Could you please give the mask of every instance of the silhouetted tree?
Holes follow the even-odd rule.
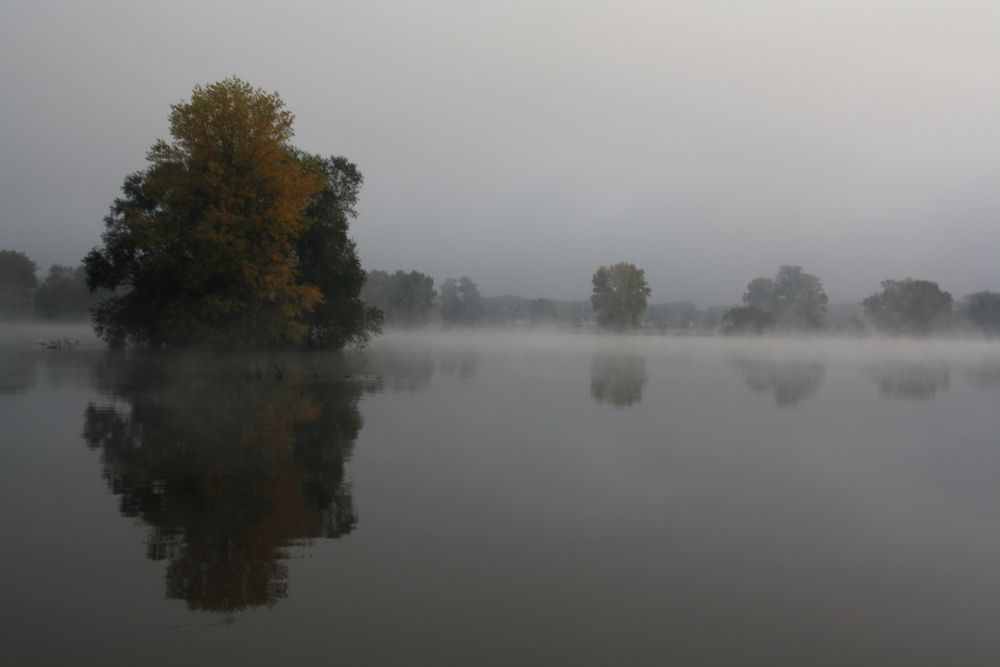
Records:
[[[882,290],[863,300],[862,305],[866,315],[878,329],[886,332],[900,334],[927,334],[944,328],[950,323],[952,312],[952,297],[948,292],[942,291],[936,282],[907,278],[903,280],[886,280],[882,282]]]
[[[476,323],[482,315],[483,311],[480,294],[476,285],[468,276],[462,276],[457,281],[451,278],[445,280],[441,288],[441,311],[442,319],[447,323],[468,325]]]
[[[380,331],[384,315],[377,309],[366,304],[360,296],[366,277],[357,254],[355,242],[348,236],[350,219],[357,218],[356,205],[363,178],[356,166],[344,157],[323,157],[299,152],[298,158],[323,176],[323,189],[312,198],[305,212],[309,224],[297,242],[300,282],[318,287],[323,300],[302,316],[309,329],[305,338],[310,347],[339,349],[348,344],[363,344]]]
[[[89,286],[115,292],[95,310],[96,331],[110,343],[200,346],[269,345],[306,340],[309,344],[336,347],[348,341],[363,341],[378,327],[377,317],[357,299],[363,278],[352,243],[345,234],[361,179],[354,165],[341,158],[326,159],[304,154],[290,147],[293,117],[277,94],[268,94],[236,78],[194,89],[190,101],[172,105],[170,117],[171,142],[158,141],[148,153],[149,167],[125,178],[122,197],[115,200],[106,219],[102,245],[85,258]]]
[[[27,255],[21,252],[9,250],[0,250],[0,317],[8,318],[25,316],[30,315],[34,293],[38,285],[37,266]]]
[[[646,281],[643,270],[630,263],[622,263],[599,267],[592,277],[593,286],[591,302],[598,324],[605,328],[617,331],[638,328],[641,317],[646,308],[651,291]]]

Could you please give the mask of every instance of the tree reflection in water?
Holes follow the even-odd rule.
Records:
[[[600,352],[593,354],[591,366],[591,394],[596,403],[605,403],[618,408],[628,407],[641,401],[644,388],[648,381],[645,357],[640,354]]]
[[[950,385],[950,364],[942,361],[893,361],[870,368],[870,373],[876,380],[881,395],[885,397],[912,400],[926,400],[932,398],[939,392],[947,390]]]
[[[755,392],[772,393],[776,404],[780,407],[790,407],[814,395],[825,378],[825,365],[817,361],[787,360],[770,360],[739,358],[731,360],[731,364],[740,370],[748,387]]]
[[[283,371],[284,379],[268,373],[260,377],[234,371],[190,372],[171,370],[168,359],[153,361],[124,361],[100,367],[97,386],[113,400],[110,405],[89,404],[85,413],[84,437],[89,447],[100,451],[104,476],[124,515],[137,518],[149,528],[147,555],[153,560],[167,560],[167,597],[185,600],[190,609],[228,614],[257,606],[270,606],[287,595],[287,549],[318,537],[336,538],[350,532],[358,523],[349,484],[345,479],[345,466],[362,425],[358,399],[373,384],[349,379],[329,381]]]

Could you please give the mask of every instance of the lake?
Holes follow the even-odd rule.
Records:
[[[352,665],[996,665],[1000,655],[1000,344],[987,342],[600,336],[573,334],[419,332],[387,334],[363,351],[321,355],[125,354],[104,350],[85,331],[72,349],[46,350],[36,341],[64,334],[9,326],[0,333],[3,655],[9,665],[345,664]]]

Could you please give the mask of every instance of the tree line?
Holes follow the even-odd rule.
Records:
[[[0,251],[0,317],[72,318],[91,313],[96,332],[112,346],[126,345],[200,347],[299,346],[337,349],[349,344],[363,344],[385,326],[419,326],[437,318],[448,326],[509,323],[584,325],[592,321],[605,330],[624,331],[645,327],[665,331],[720,330],[728,335],[823,328],[829,301],[819,278],[794,265],[780,266],[775,276],[751,279],[739,307],[703,310],[691,303],[647,304],[652,293],[643,270],[628,262],[600,266],[593,274],[590,302],[504,296],[483,297],[471,277],[447,278],[437,290],[431,277],[418,271],[364,271],[349,232],[363,181],[359,168],[347,158],[309,153],[292,145],[294,117],[280,98],[235,77],[194,88],[189,99],[170,106],[168,139],[152,143],[145,168],[127,176],[105,219],[101,243],[87,254],[81,267],[54,266],[39,284],[36,265],[21,252]],[[1000,294],[989,291],[967,296],[955,310],[951,296],[932,281],[908,279],[883,281],[882,289],[861,302],[864,318],[856,324],[894,333],[921,335],[943,330],[958,323],[995,334],[1000,333]]]
[[[39,281],[37,264],[24,253],[11,250],[0,250],[0,318],[7,319],[37,318],[48,320],[84,320],[90,317],[90,312],[105,294],[91,292],[87,285],[85,269],[82,265],[75,267],[53,264],[44,279]]]

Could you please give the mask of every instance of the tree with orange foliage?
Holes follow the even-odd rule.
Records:
[[[195,87],[190,100],[172,106],[169,119],[172,142],[157,141],[146,156],[150,166],[125,178],[122,197],[115,200],[106,219],[102,247],[93,249],[85,259],[89,287],[115,291],[94,313],[98,333],[113,346],[131,342],[149,345],[228,347],[287,344],[309,339],[317,320],[310,317],[327,296],[321,287],[302,278],[299,244],[316,222],[308,213],[330,194],[329,174],[291,146],[293,116],[276,93],[266,93],[235,77],[211,85]],[[377,314],[361,312],[361,318],[344,326],[351,332],[337,341],[364,340],[378,325]]]

